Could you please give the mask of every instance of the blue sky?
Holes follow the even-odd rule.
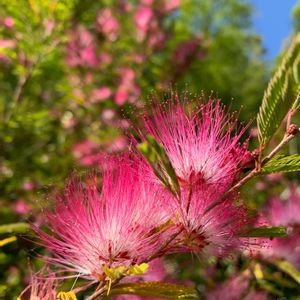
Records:
[[[263,45],[267,51],[266,56],[267,59],[272,59],[276,57],[280,50],[283,43],[288,36],[292,29],[292,23],[291,14],[293,6],[299,1],[295,0],[250,0],[251,3],[253,3],[255,11],[254,14],[254,29],[262,36],[263,40]]]

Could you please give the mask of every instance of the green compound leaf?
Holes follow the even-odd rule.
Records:
[[[147,297],[153,297],[171,299],[200,299],[195,289],[190,287],[186,287],[186,286],[160,282],[145,282],[143,283],[128,283],[120,284],[111,289],[110,293],[111,295],[118,294],[122,294],[137,295]]]
[[[266,174],[282,172],[293,172],[300,171],[300,157],[299,153],[294,155],[287,156],[283,155],[278,155],[276,156],[264,165],[262,169],[262,174]]]
[[[286,236],[286,228],[281,226],[274,227],[264,226],[260,226],[262,227],[253,228],[249,228],[241,232],[240,235],[242,237],[262,237],[271,238],[278,237],[282,237]]]
[[[20,222],[21,223],[15,223],[0,225],[0,234],[13,233],[25,233],[30,227],[30,225],[29,224]]]
[[[163,146],[157,142],[153,136],[147,134],[146,138],[146,142],[140,143],[137,147],[140,152],[145,158],[148,162],[153,170],[155,174],[161,181],[167,189],[168,189],[175,195],[180,195],[180,188],[178,180],[175,171],[165,150]]]
[[[297,87],[299,79],[300,55],[300,33],[294,37],[294,38],[279,67],[269,82],[267,89],[265,91],[261,105],[257,117],[257,124],[259,132],[259,140],[261,145],[265,146],[279,127],[284,118],[290,109],[299,106],[295,102],[299,102],[298,97],[295,97],[295,91]]]
[[[300,272],[297,268],[287,261],[283,260],[279,260],[281,261],[275,261],[274,264],[281,270],[290,276],[299,284],[300,284]]]

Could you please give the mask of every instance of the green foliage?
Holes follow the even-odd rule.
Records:
[[[257,118],[257,124],[259,131],[259,136],[260,144],[264,147],[272,137],[289,111],[293,106],[294,103],[299,101],[297,97],[295,99],[295,87],[298,82],[299,74],[300,46],[300,33],[294,37],[288,50],[284,56],[277,70],[269,82],[268,86],[264,94]]]
[[[206,93],[213,91],[226,103],[231,105],[232,109],[240,111],[240,117],[244,120],[248,122],[250,117],[254,117],[267,80],[267,69],[261,58],[263,51],[261,45],[261,38],[251,30],[252,7],[244,1],[234,0],[226,1],[226,5],[222,0],[193,0],[189,1],[184,1],[179,14],[178,20],[175,24],[176,36],[181,39],[192,32],[199,32],[204,38],[203,44],[205,45],[203,58],[201,62],[194,62],[190,67],[189,71],[183,74],[183,79],[179,81],[179,86],[182,87],[187,83],[190,91],[197,92],[202,88]]]
[[[287,155],[289,156],[283,155],[278,155],[276,156],[265,164],[262,169],[262,174],[268,174],[282,172],[293,172],[300,171],[300,156],[299,154],[295,154],[293,155]]]
[[[266,226],[260,226],[262,227],[251,228],[247,229],[247,230],[240,233],[240,236],[247,237],[262,237],[271,238],[278,237],[282,237],[286,236],[287,232],[286,233],[286,228],[281,226],[274,227]]]
[[[196,290],[192,288],[181,285],[177,285],[168,283],[156,282],[146,282],[142,283],[134,283],[120,284],[111,289],[111,295],[120,294],[137,295],[147,297],[156,297],[170,299],[199,299],[199,296],[197,296]]]
[[[275,261],[274,264],[281,270],[290,276],[300,285],[300,272],[297,268],[287,261],[285,260],[278,260],[280,261]]]
[[[291,109],[293,110],[291,111],[298,111],[300,108],[300,89],[298,89],[298,92],[295,100]]]
[[[27,232],[30,227],[28,223],[21,223],[22,222],[18,223],[8,224],[0,225],[0,234],[9,233],[23,233]]]

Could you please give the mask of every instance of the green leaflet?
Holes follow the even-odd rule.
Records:
[[[275,261],[274,263],[277,267],[290,276],[299,284],[300,284],[300,271],[290,263],[289,262],[284,260],[279,260],[281,261]]]
[[[268,226],[260,226],[262,227],[253,228],[249,228],[245,230],[243,230],[240,234],[241,237],[262,237],[271,238],[278,237],[282,237],[286,236],[286,228],[281,226],[272,227]]]
[[[11,236],[11,237],[1,240],[0,241],[0,247],[2,247],[6,245],[16,241],[17,240],[16,236]]]
[[[298,92],[295,100],[292,107],[292,110],[295,111],[299,110],[300,106],[300,89],[298,89]]]
[[[0,234],[9,233],[24,233],[30,228],[29,224],[20,222],[21,223],[17,223],[5,224],[0,226]]]
[[[164,185],[167,188],[175,195],[180,193],[180,188],[177,177],[175,171],[165,150],[163,146],[157,142],[153,136],[147,134],[146,141],[138,145],[137,147],[140,152],[145,158],[148,162],[153,170],[155,174],[161,181]]]
[[[111,295],[116,294],[124,294],[137,295],[147,297],[156,297],[170,299],[200,299],[195,289],[190,287],[186,287],[186,286],[160,282],[145,282],[143,283],[128,283],[120,284],[111,289],[110,293]]]
[[[262,169],[262,174],[276,173],[279,172],[291,172],[300,171],[300,156],[299,154],[295,154],[293,155],[288,155],[290,156],[282,155],[278,155],[276,156],[264,165]]]
[[[269,82],[268,86],[264,93],[263,99],[257,117],[257,124],[259,132],[259,140],[261,145],[265,146],[279,127],[282,121],[288,112],[294,105],[295,102],[299,102],[298,97],[295,97],[296,86],[299,79],[300,53],[300,33],[294,37],[294,38],[279,67]]]

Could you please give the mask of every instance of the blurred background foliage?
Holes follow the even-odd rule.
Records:
[[[180,91],[187,88],[192,94],[202,92],[208,97],[212,91],[234,110],[241,110],[240,117],[247,122],[255,116],[270,74],[270,67],[262,60],[263,50],[260,37],[252,29],[252,7],[248,2],[237,0],[128,1],[122,0],[109,1],[51,0],[1,0],[0,7],[0,200],[0,224],[28,221],[38,222],[42,218],[41,207],[54,187],[58,188],[62,186],[67,175],[75,169],[79,170],[96,165],[100,154],[124,151],[127,145],[123,132],[128,130],[129,126],[127,119],[134,115],[152,92],[160,94],[171,87]],[[27,260],[35,246],[28,239],[18,238],[18,240],[0,248],[0,298],[14,299],[28,280],[28,264]],[[300,29],[300,6],[293,9],[295,30]],[[263,203],[266,196],[264,187],[261,196],[254,197]],[[10,236],[13,231],[1,233],[1,239]],[[40,262],[31,257],[31,263],[38,266]],[[187,268],[186,274],[180,276],[185,279],[191,271]],[[21,224],[17,234],[25,231]],[[230,268],[230,263],[225,262],[223,268]],[[190,275],[199,279],[202,275]]]

